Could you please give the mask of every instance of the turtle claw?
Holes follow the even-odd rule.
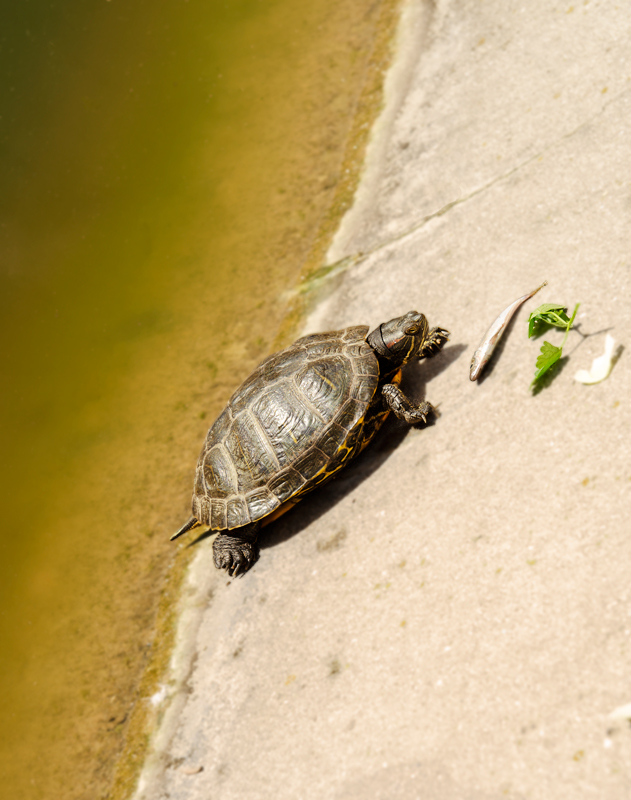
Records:
[[[450,332],[437,327],[432,329],[429,333],[418,354],[419,358],[426,358],[437,354],[448,340]]]
[[[248,571],[258,558],[258,548],[255,543],[248,542],[233,536],[225,534],[219,534],[213,543],[213,558],[216,568],[226,570],[231,577],[235,577]]]
[[[435,408],[428,402],[424,401],[417,408],[412,408],[408,411],[404,411],[402,418],[410,424],[417,424],[421,422],[427,424],[427,415],[430,413],[436,413]]]

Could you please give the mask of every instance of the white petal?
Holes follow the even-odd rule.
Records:
[[[631,703],[624,705],[617,708],[607,716],[611,719],[631,719]]]
[[[574,379],[578,382],[585,384],[592,384],[597,383],[607,378],[610,373],[613,366],[615,340],[608,333],[605,342],[605,353],[593,360],[591,368],[589,371],[583,369],[576,372]]]

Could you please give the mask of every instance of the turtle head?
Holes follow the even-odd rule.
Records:
[[[410,311],[405,315],[391,320],[383,324],[370,333],[367,339],[368,344],[380,355],[398,365],[403,365],[412,357],[419,355],[428,335],[428,322],[424,315],[415,311]]]

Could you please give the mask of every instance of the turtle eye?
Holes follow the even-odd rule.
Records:
[[[404,333],[407,335],[414,335],[418,333],[420,329],[420,327],[417,323],[413,323],[404,328]]]

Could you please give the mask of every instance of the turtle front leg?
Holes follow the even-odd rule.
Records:
[[[381,390],[383,399],[386,406],[395,414],[398,419],[402,419],[409,424],[416,424],[422,421],[426,423],[426,416],[430,413],[436,413],[435,409],[429,402],[425,401],[421,402],[418,406],[414,406],[398,386],[391,384],[385,384]]]
[[[255,522],[230,531],[221,532],[215,539],[213,543],[213,557],[216,568],[226,570],[231,577],[245,573],[259,558],[259,549],[256,543],[261,522]]]
[[[435,326],[429,333],[418,353],[419,358],[423,358],[430,357],[437,354],[448,340],[450,332]]]

